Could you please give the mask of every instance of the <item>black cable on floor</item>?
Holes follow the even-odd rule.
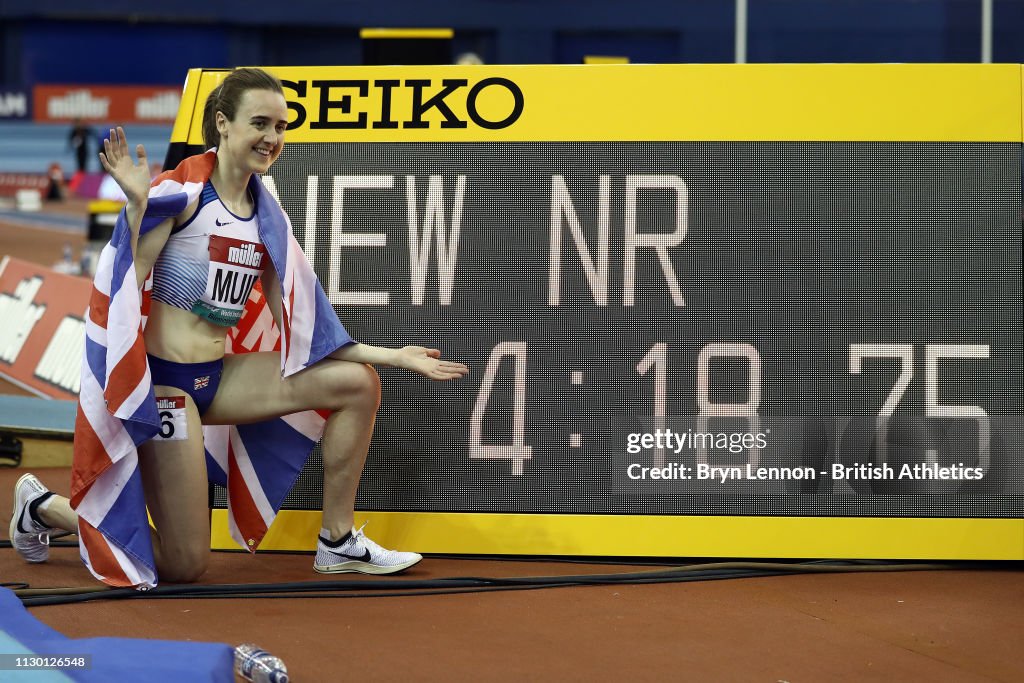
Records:
[[[268,592],[226,591],[213,590],[195,594],[186,591],[168,594],[158,588],[143,592],[127,589],[131,594],[115,594],[111,591],[65,596],[22,597],[25,607],[78,603],[101,599],[288,599],[317,598],[361,598],[404,597],[545,589],[627,582],[556,580],[554,576],[552,581],[521,584],[501,585],[462,585],[453,582],[445,586],[429,587],[416,590],[403,590],[381,591],[376,581],[361,581],[365,588],[332,592],[301,591],[295,592],[282,588]],[[635,584],[682,582],[781,575],[785,572],[743,572],[728,576],[697,576],[639,580],[627,583]],[[206,588],[217,589],[218,585]]]
[[[878,571],[915,571],[959,568],[950,564],[887,564],[881,565],[742,562],[721,562],[638,572],[532,577],[454,577],[428,580],[383,578],[342,581],[317,581],[251,584],[189,585],[163,585],[147,591],[128,589],[24,589],[15,591],[26,606],[34,606],[76,603],[102,599],[146,599],[292,597],[385,597],[458,593],[574,586],[661,583],[748,578],[803,573],[824,573]]]
[[[492,592],[536,590],[555,588],[597,585],[593,583],[571,582],[553,582],[544,584],[497,586],[487,586],[430,590],[347,593],[306,593],[298,596],[287,594],[261,594],[247,595],[234,593],[228,594],[215,593],[202,595],[203,599],[287,599],[316,598],[365,598],[402,597],[463,594]],[[692,577],[665,579],[652,579],[629,582],[631,584],[668,583],[724,579],[765,577],[781,575],[785,572],[748,572],[732,576],[710,577]],[[155,599],[183,599],[191,596],[171,596],[155,595]]]

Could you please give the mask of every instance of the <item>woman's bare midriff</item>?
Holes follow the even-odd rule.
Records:
[[[226,335],[230,328],[210,323],[192,312],[181,309],[153,300],[144,335],[147,353],[165,360],[181,363],[197,363],[218,360],[224,356]]]

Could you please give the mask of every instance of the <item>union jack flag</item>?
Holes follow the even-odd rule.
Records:
[[[195,378],[194,383],[194,390],[199,390],[205,388],[209,386],[210,379],[209,375],[197,378]]]
[[[157,577],[136,448],[159,432],[160,425],[143,338],[150,291],[138,289],[131,244],[131,232],[122,210],[111,239],[101,252],[86,321],[86,342],[75,434],[71,503],[79,516],[80,553],[84,562],[97,578],[113,586],[154,587]],[[278,333],[258,281],[240,321],[228,336],[227,353],[280,350],[282,377],[292,375],[354,340],[344,330],[292,232],[290,222],[274,197],[253,177],[249,189],[255,201],[261,239],[282,284],[282,328]],[[322,436],[327,412],[309,411],[263,422],[237,426],[203,426],[209,479],[228,488],[230,530],[235,541],[252,552],[257,548],[315,444]],[[215,151],[189,158],[154,180],[140,235],[183,210],[198,196],[214,167]]]

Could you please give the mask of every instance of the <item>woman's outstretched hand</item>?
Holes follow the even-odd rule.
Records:
[[[103,142],[104,150],[99,153],[100,162],[105,171],[116,181],[130,203],[139,203],[147,199],[151,181],[149,166],[143,145],[136,145],[137,164],[131,157],[123,128],[119,127],[110,130],[110,137]]]
[[[418,373],[433,380],[448,380],[461,378],[469,372],[468,366],[457,362],[440,360],[440,350],[418,346],[406,346],[397,350],[397,361],[395,365]]]

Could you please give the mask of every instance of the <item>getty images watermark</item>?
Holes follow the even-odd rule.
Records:
[[[833,481],[862,480],[981,480],[984,475],[984,467],[969,466],[961,462],[944,466],[934,462],[923,462],[895,464],[868,462],[826,463],[823,467],[802,466],[760,466],[758,455],[769,447],[770,428],[763,431],[713,431],[675,430],[666,428],[627,434],[626,452],[630,455],[638,455],[646,451],[677,456],[684,452],[690,452],[696,456],[692,465],[677,462],[651,463],[654,458],[648,458],[646,463],[630,462],[626,464],[626,476],[632,480],[692,480],[724,483],[732,481],[807,480],[830,477]],[[714,466],[705,461],[709,454],[723,456],[727,453],[733,456],[747,453],[747,463]]]

